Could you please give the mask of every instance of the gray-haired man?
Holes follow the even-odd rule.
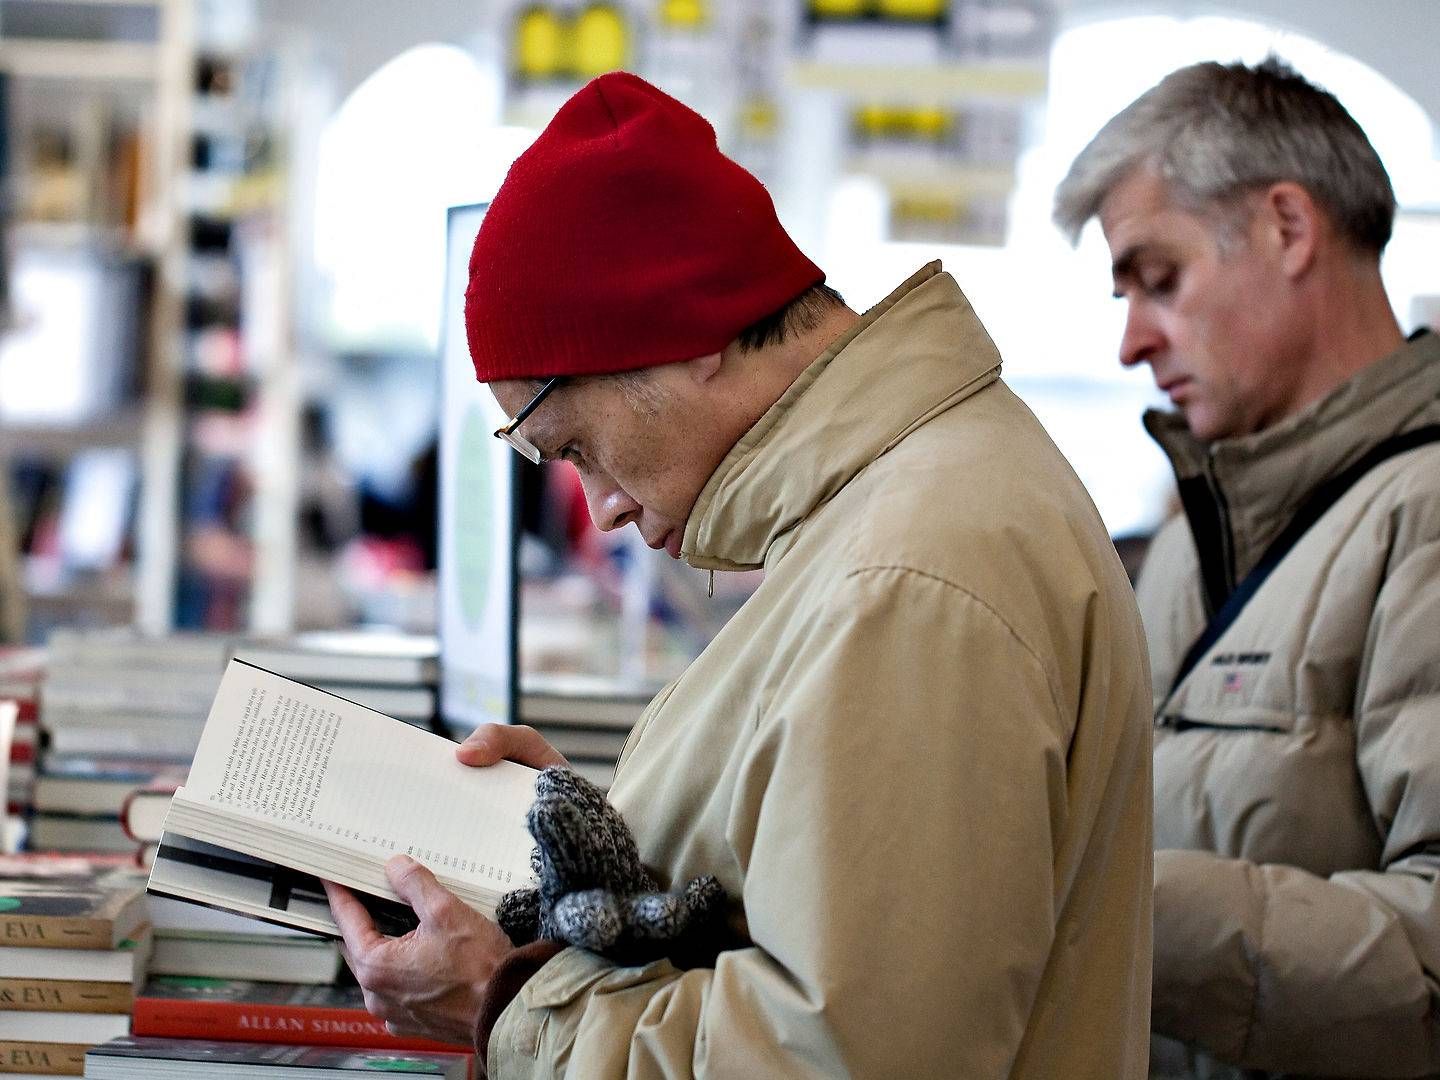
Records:
[[[1382,287],[1378,259],[1390,235],[1396,202],[1385,170],[1361,129],[1333,97],[1272,59],[1258,66],[1200,64],[1175,72],[1111,120],[1076,160],[1056,196],[1056,221],[1072,235],[1098,215],[1112,253],[1115,293],[1128,304],[1121,363],[1147,363],[1176,410],[1146,414],[1145,424],[1173,461],[1185,511],[1157,534],[1138,589],[1154,674],[1156,881],[1152,1076],[1285,1076],[1412,1077],[1440,1073],[1440,442],[1440,338],[1426,331],[1405,340]]]

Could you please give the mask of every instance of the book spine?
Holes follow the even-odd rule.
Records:
[[[84,1072],[84,1046],[0,1039],[0,1077],[7,1073],[22,1073],[63,1076],[82,1076]]]
[[[60,918],[52,916],[0,915],[0,945],[8,946],[87,949],[110,949],[114,947],[112,924],[107,920],[84,918]]]
[[[41,979],[0,978],[0,1011],[33,1010],[59,1012],[109,1013],[128,1013],[134,1004],[134,990],[130,983],[94,982]]]
[[[208,1001],[191,1001],[141,996],[135,1000],[131,1029],[133,1035],[333,1046],[372,1049],[467,1053],[472,1049],[423,1039],[394,1036],[387,1032],[383,1022],[360,1010],[314,1006]]]
[[[143,795],[156,793],[172,796],[180,785],[177,783],[159,782],[138,787],[125,796],[119,812],[119,818],[122,829],[127,837],[140,843],[151,841],[158,841],[158,837],[137,837],[132,829],[130,818],[132,807],[136,798]]]

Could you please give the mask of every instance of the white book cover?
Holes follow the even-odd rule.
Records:
[[[47,1043],[93,1045],[129,1035],[130,1016],[126,1014],[111,1014],[22,1010],[0,1010],[0,1038]]]
[[[134,984],[143,976],[152,945],[152,935],[147,925],[118,949],[81,949],[20,946],[0,946],[0,978],[24,979],[35,978],[89,982],[121,982]]]

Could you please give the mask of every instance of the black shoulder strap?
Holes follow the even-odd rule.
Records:
[[[1379,443],[1344,471],[1319,486],[1265,552],[1257,564],[1235,588],[1185,655],[1170,688],[1171,695],[1233,622],[1268,577],[1305,533],[1359,480],[1376,466],[1392,457],[1429,443],[1440,442],[1440,425],[1429,425],[1405,432]]]

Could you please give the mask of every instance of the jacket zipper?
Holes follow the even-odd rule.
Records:
[[[1207,485],[1216,504],[1221,544],[1222,569],[1228,593],[1233,592],[1236,586],[1234,543],[1228,507],[1228,501],[1210,469],[1207,462],[1206,475]]]
[[[1224,724],[1195,720],[1177,715],[1170,714],[1161,716],[1159,725],[1180,732],[1195,730],[1206,730],[1236,732],[1258,732],[1282,734],[1288,730],[1279,726],[1259,724]]]

